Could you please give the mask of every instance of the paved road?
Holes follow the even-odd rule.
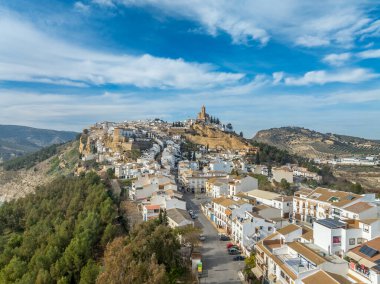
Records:
[[[203,242],[202,250],[203,274],[200,279],[200,283],[237,284],[242,284],[238,276],[238,271],[244,267],[244,261],[233,261],[233,256],[228,255],[226,247],[226,242],[219,241],[218,232],[208,219],[200,212],[199,204],[199,200],[192,198],[194,196],[190,194],[185,194],[184,196],[187,201],[188,207],[197,212],[198,219],[203,229],[203,233],[206,237],[206,241]]]

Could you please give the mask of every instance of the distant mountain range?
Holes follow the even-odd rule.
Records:
[[[3,161],[26,154],[27,153],[33,152],[50,145],[55,144],[63,143],[71,140],[75,138],[78,133],[74,132],[66,131],[58,131],[54,130],[40,129],[29,127],[13,125],[0,125],[0,161],[3,160]]]
[[[280,128],[274,128],[259,131],[252,139],[262,143],[266,143],[281,149],[287,150],[291,153],[311,158],[324,158],[337,156],[342,157],[365,155],[380,155],[380,140],[370,140],[361,138],[342,135],[327,133],[326,134],[311,130],[299,127],[282,127]]]

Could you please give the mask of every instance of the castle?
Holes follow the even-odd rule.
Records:
[[[203,105],[201,109],[201,113],[200,111],[198,114],[197,120],[203,122],[209,122],[210,118],[210,117],[206,112],[206,107]]]

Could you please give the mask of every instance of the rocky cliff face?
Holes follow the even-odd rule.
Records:
[[[79,161],[79,151],[78,153],[79,144],[78,140],[73,142],[69,142],[64,145],[60,146],[60,150],[58,154],[36,165],[29,169],[23,169],[15,171],[5,171],[0,166],[0,203],[23,197],[27,194],[34,192],[37,186],[45,185],[54,179],[57,175],[67,175],[73,173]]]
[[[248,149],[249,147],[248,143],[242,138],[238,137],[235,135],[226,133],[218,129],[212,128],[208,126],[200,124],[195,124],[193,127],[193,134],[186,134],[186,138],[193,143],[202,145],[207,146],[207,144],[209,148],[218,148],[238,150]]]
[[[291,153],[312,158],[324,158],[336,156],[343,157],[355,155],[376,155],[380,154],[380,141],[377,141],[354,137],[328,133],[326,134],[303,128],[297,127],[282,127],[280,128],[275,128],[259,131],[252,139],[262,143],[266,143],[281,149],[287,150]]]

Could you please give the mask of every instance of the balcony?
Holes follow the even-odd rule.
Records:
[[[357,273],[362,276],[366,278],[369,278],[370,276],[370,272],[369,268],[365,266],[358,263],[355,263],[351,261],[349,264],[349,268]]]

